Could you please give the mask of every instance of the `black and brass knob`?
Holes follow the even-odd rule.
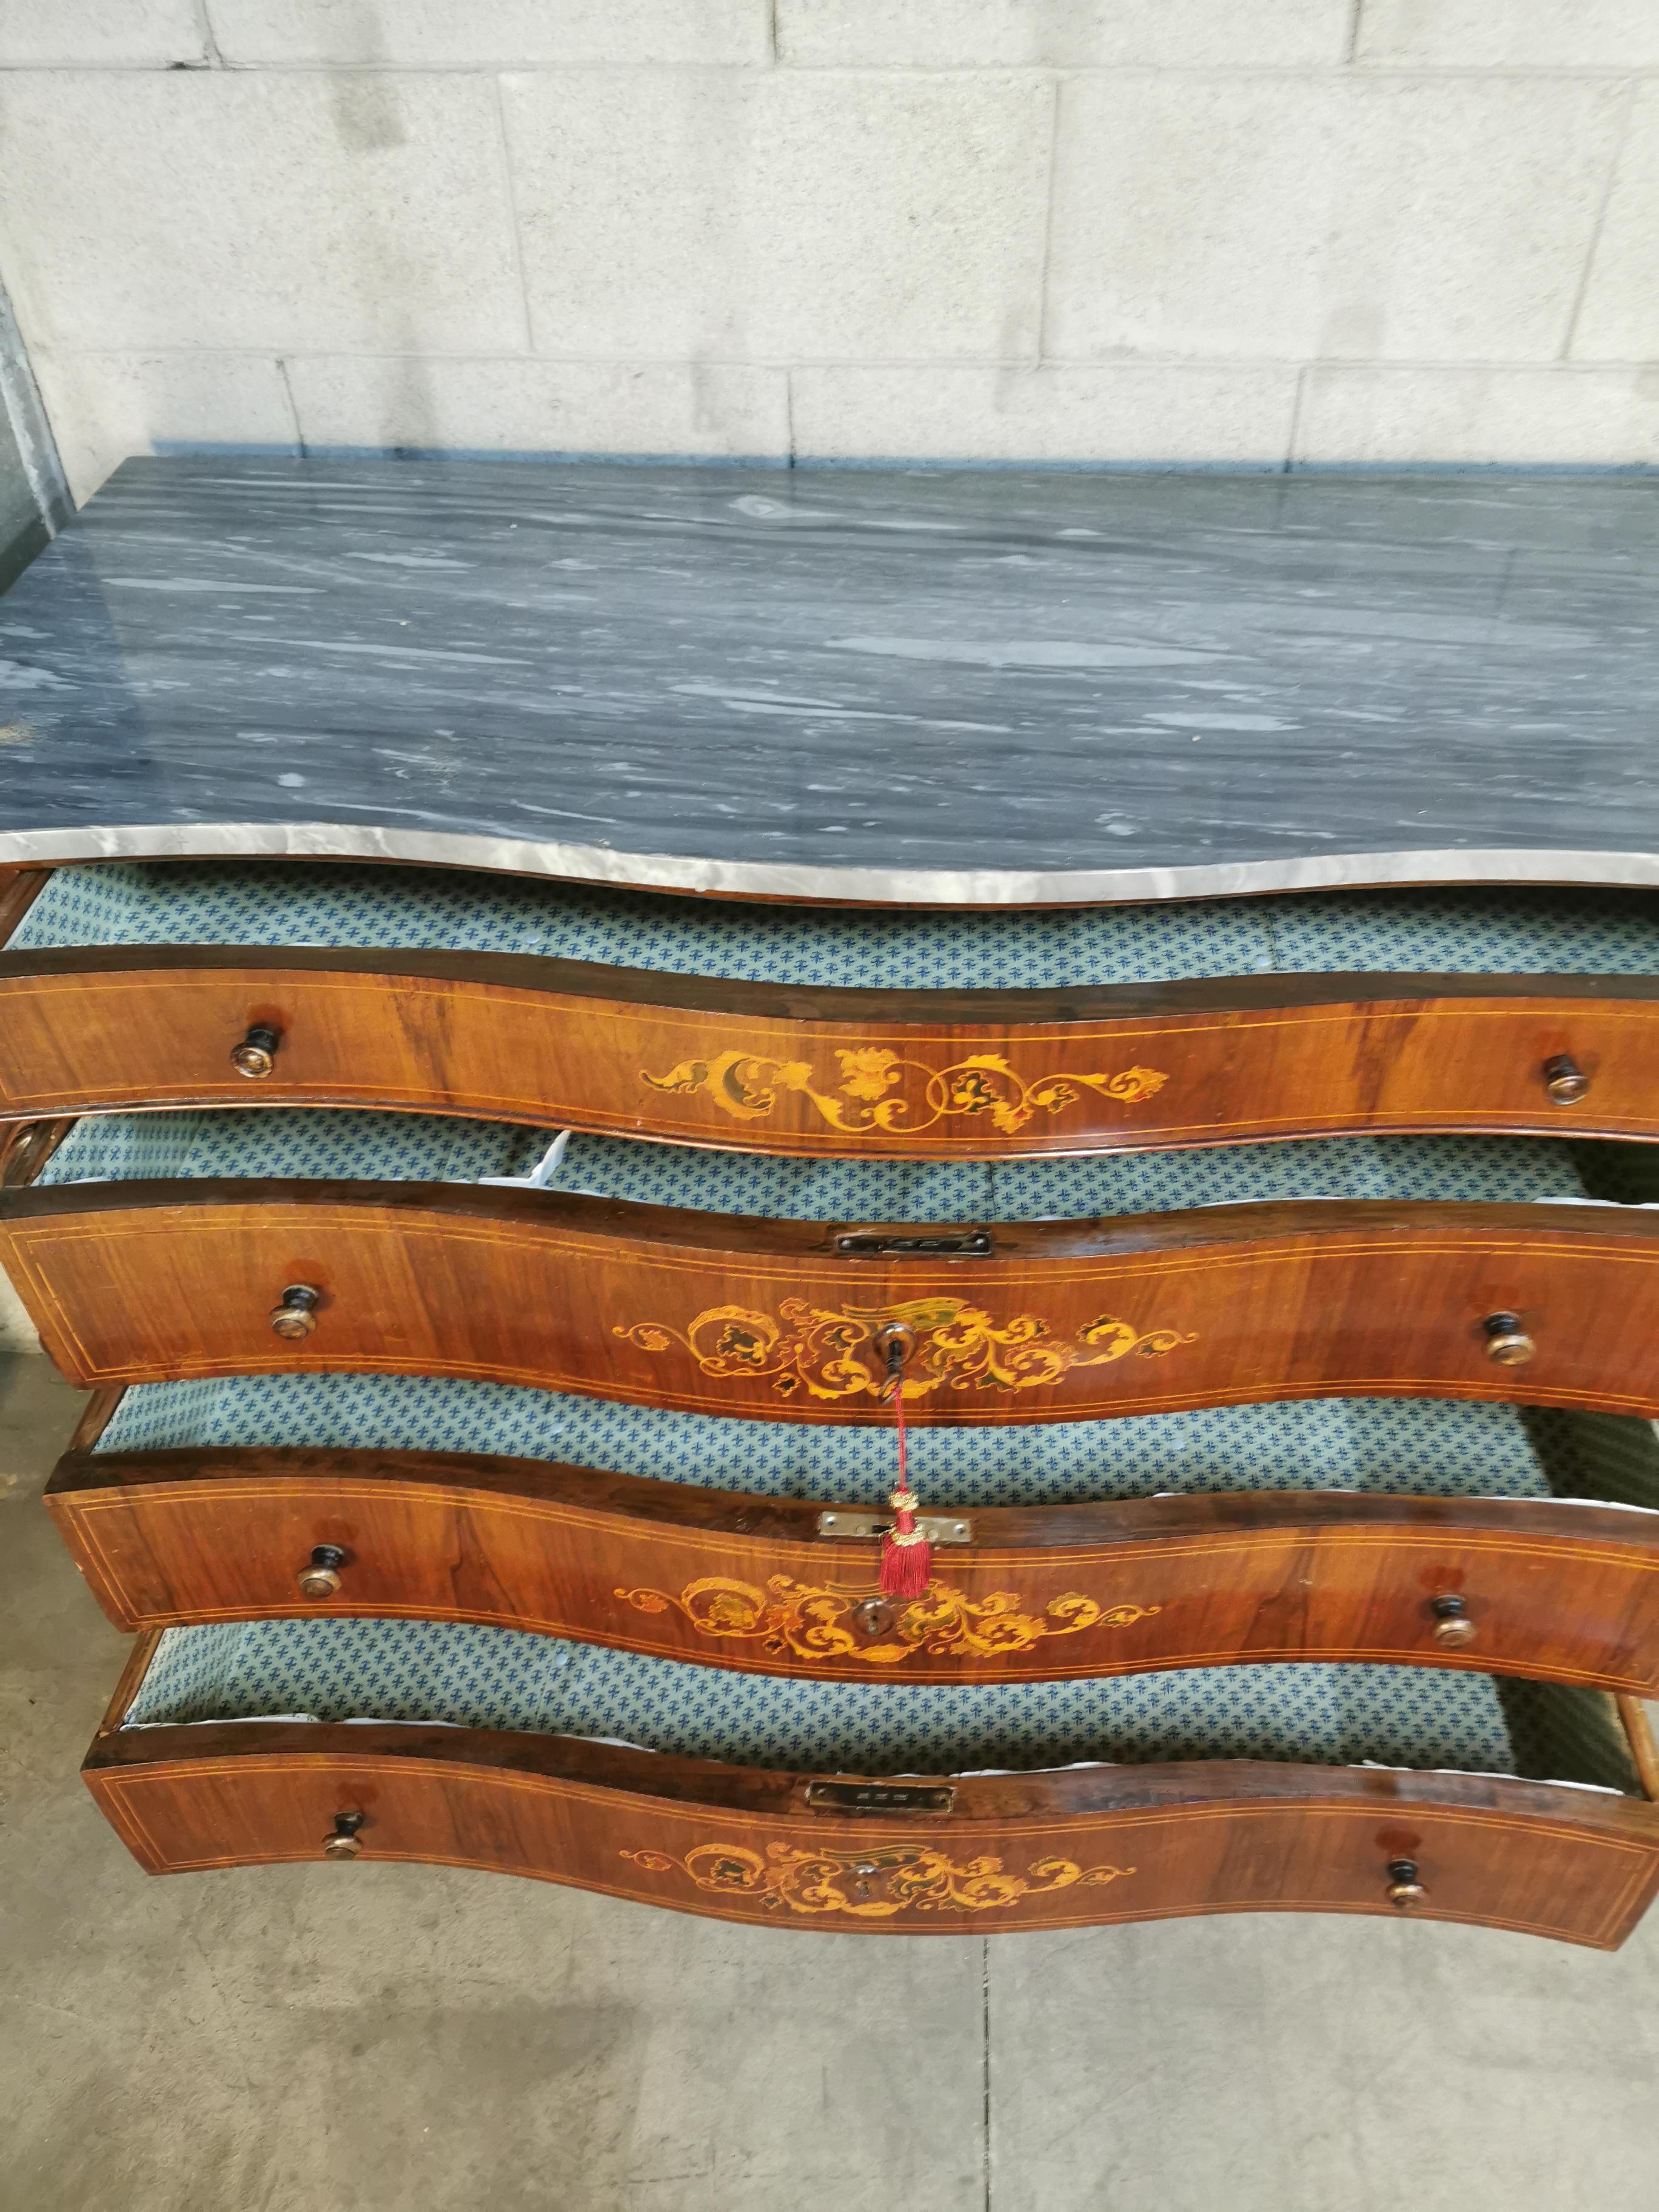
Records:
[[[1589,1087],[1589,1079],[1570,1056],[1563,1054],[1552,1057],[1545,1062],[1543,1069],[1544,1085],[1547,1095],[1553,1103],[1565,1106],[1577,1103],[1586,1097]]]
[[[1434,1641],[1443,1649],[1456,1649],[1466,1647],[1475,1640],[1479,1632],[1477,1623],[1469,1617],[1466,1601],[1457,1595],[1441,1595],[1431,1600],[1431,1611],[1436,1622],[1431,1632]]]
[[[292,1285],[283,1290],[279,1304],[270,1314],[270,1324],[273,1333],[288,1342],[301,1342],[316,1328],[316,1313],[322,1294],[310,1285]]]
[[[1387,1895],[1389,1902],[1396,1910],[1407,1911],[1423,1902],[1428,1894],[1421,1881],[1417,1863],[1406,1857],[1389,1861],[1387,1868],[1388,1883]]]
[[[230,1054],[231,1063],[243,1077],[256,1079],[269,1077],[272,1072],[281,1040],[279,1032],[270,1026],[256,1025],[250,1028],[243,1040]]]
[[[361,1856],[362,1849],[358,1832],[365,1824],[365,1815],[357,1812],[340,1812],[335,1815],[332,1832],[324,1839],[322,1845],[323,1855],[330,1859],[343,1861],[356,1859]]]
[[[337,1595],[342,1587],[339,1570],[346,1564],[347,1553],[337,1546],[324,1544],[313,1547],[308,1564],[298,1573],[298,1586],[307,1598],[321,1601]]]
[[[1522,1328],[1520,1316],[1511,1312],[1498,1312],[1487,1316],[1483,1323],[1487,1356],[1496,1363],[1506,1365],[1519,1365],[1531,1361],[1536,1351],[1535,1340]]]

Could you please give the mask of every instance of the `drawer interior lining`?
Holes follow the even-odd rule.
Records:
[[[1324,1491],[1384,1496],[1596,1499],[1659,1510],[1659,1437],[1643,1419],[1428,1399],[1343,1398],[1273,1402],[1087,1422],[919,1429],[910,1441],[912,1473],[934,1510],[1133,1499],[1160,1495]],[[94,1449],[102,1454],[204,1447],[430,1450],[544,1459],[697,1486],[848,1506],[881,1506],[893,1485],[893,1439],[884,1428],[742,1421],[469,1380],[320,1373],[224,1378],[137,1386],[126,1391]]]
[[[505,1630],[422,1622],[295,1620],[223,1624],[167,1630],[123,1723],[133,1727],[246,1718],[402,1721],[575,1735],[752,1767],[869,1774],[1034,1770],[1085,1762],[1135,1764],[1188,1759],[1254,1759],[1335,1765],[1368,1763],[1569,1780],[1637,1795],[1640,1790],[1611,1701],[1599,1692],[1431,1669],[1346,1664],[1266,1665],[1182,1670],[1076,1682],[957,1686],[777,1680]]]
[[[444,949],[551,956],[661,972],[815,987],[1062,988],[1250,975],[1345,972],[1659,974],[1659,901],[1641,890],[1509,888],[1356,892],[1001,912],[795,908],[515,880],[469,872],[298,860],[79,864],[58,868],[11,939],[10,951],[132,944]]]
[[[547,1186],[550,1190],[758,1218],[832,1221],[988,1222],[1074,1218],[1316,1198],[1519,1203],[1595,1197],[1601,1156],[1645,1150],[1541,1137],[1348,1136],[1291,1142],[993,1162],[780,1158],[621,1138],[573,1136]],[[531,1173],[551,1141],[546,1130],[436,1115],[265,1107],[87,1115],[79,1120],[37,1178],[41,1188],[80,1181],[266,1176],[468,1182]]]

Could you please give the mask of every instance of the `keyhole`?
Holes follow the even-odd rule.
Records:
[[[875,1863],[861,1861],[854,1867],[855,1894],[860,1901],[868,1901],[870,1895],[869,1881],[879,1870]]]
[[[886,1632],[893,1626],[894,1608],[880,1599],[872,1597],[862,1601],[854,1610],[854,1619],[865,1634],[873,1636]]]

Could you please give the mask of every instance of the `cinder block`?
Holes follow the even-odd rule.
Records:
[[[271,357],[191,350],[154,356],[59,353],[37,349],[32,362],[76,503],[84,503],[122,459],[168,441],[293,447],[295,436],[293,415],[279,364]]]
[[[786,372],[737,364],[575,362],[410,356],[299,357],[288,363],[301,433],[308,446],[429,448],[478,451],[679,454],[781,459],[789,450]]]
[[[197,0],[0,0],[0,67],[49,66],[162,66],[204,63],[208,43]]]
[[[1145,354],[1224,357],[1536,360],[1553,358],[1564,342],[1623,117],[1623,88],[1595,79],[1182,76],[1075,77],[1062,86],[1046,351],[1063,358]]]
[[[1581,369],[1560,365],[1533,368],[1373,368],[1325,366],[1308,371],[1298,421],[1296,458],[1304,460],[1400,463],[1650,465],[1659,461],[1659,369]]]
[[[1246,6],[1239,0],[776,0],[779,60],[800,66],[855,67],[885,65],[945,69],[975,66],[1150,67],[1317,65],[1339,63],[1346,58],[1352,13],[1351,0],[1267,0],[1267,5]]]
[[[1631,112],[1628,129],[1595,248],[1571,347],[1574,359],[1643,362],[1659,356],[1659,83],[1643,86]]]
[[[1012,356],[1036,350],[1053,93],[1046,80],[1019,76],[900,77],[688,72],[518,75],[503,80],[535,349],[549,355],[773,359]]]
[[[770,52],[769,0],[209,0],[221,55],[232,64],[513,68],[611,64],[625,65],[766,64]]]
[[[486,77],[216,71],[26,73],[0,75],[6,187],[0,201],[7,279],[29,342],[118,352],[186,345],[273,351],[291,348],[519,349],[525,335],[494,82]]]
[[[800,458],[1282,463],[1288,451],[1297,373],[1290,367],[1255,364],[1201,366],[1173,363],[1068,368],[808,368],[791,372],[796,452]]]
[[[1636,69],[1659,64],[1659,8],[1653,0],[1364,0],[1356,50],[1358,62],[1390,66],[1507,67]]]

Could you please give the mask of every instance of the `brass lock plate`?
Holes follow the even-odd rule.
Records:
[[[981,1227],[965,1230],[912,1231],[850,1230],[836,1231],[832,1241],[836,1256],[903,1257],[992,1257],[995,1252],[993,1231]]]
[[[804,1794],[810,1810],[902,1815],[920,1813],[949,1813],[954,1802],[955,1788],[896,1784],[888,1784],[817,1780],[808,1785]]]
[[[869,1540],[884,1537],[894,1525],[891,1512],[836,1509],[819,1513],[816,1533],[822,1538]],[[919,1516],[915,1525],[931,1546],[969,1544],[972,1540],[972,1520],[953,1516]]]

